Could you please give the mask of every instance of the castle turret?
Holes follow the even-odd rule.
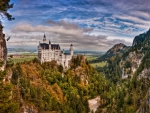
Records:
[[[49,49],[51,49],[51,41],[49,39]]]
[[[70,48],[70,53],[72,57],[74,52],[73,46],[71,43]]]
[[[46,43],[46,37],[44,33],[43,42],[44,43]]]

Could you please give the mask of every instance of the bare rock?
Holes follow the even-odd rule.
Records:
[[[0,23],[0,70],[4,71],[6,66],[7,56],[7,49],[5,37],[5,34],[3,34],[3,27]]]

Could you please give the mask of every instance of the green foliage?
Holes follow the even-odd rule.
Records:
[[[10,0],[0,0],[0,14],[3,20],[4,16],[5,17],[9,20],[14,20],[14,17],[13,19],[12,15],[9,14],[8,11],[11,7],[12,9],[14,4],[10,4]]]
[[[121,60],[121,57],[119,56],[115,56],[117,57],[114,57],[108,60],[108,66],[104,67],[103,70],[107,78],[112,81],[112,82],[116,84],[119,80],[121,76],[122,71],[119,64]]]
[[[62,66],[57,64],[55,61],[43,63],[42,65],[35,59],[32,61],[17,64],[12,67],[13,71],[12,80],[13,85],[14,85],[19,88],[20,96],[21,97],[18,97],[23,99],[25,103],[28,103],[38,108],[39,112],[43,112],[45,111],[50,112],[54,111],[58,112],[71,113],[85,113],[89,112],[89,110],[88,99],[93,98],[100,94],[104,95],[100,98],[107,100],[108,102],[109,98],[106,94],[109,90],[108,86],[109,84],[107,80],[101,75],[97,73],[94,69],[82,55],[78,55],[78,56],[73,58],[71,62],[71,68],[64,72],[63,68]],[[83,81],[81,78],[81,74],[85,77]],[[62,74],[64,74],[64,77],[62,77]],[[86,81],[87,79],[88,83],[87,85]]]
[[[100,107],[97,111],[103,112],[104,109],[106,113],[107,112],[117,113],[115,112],[131,113],[140,112],[140,111],[142,108],[146,111],[144,112],[149,112],[146,102],[148,98],[148,93],[150,86],[149,73],[150,65],[150,29],[149,31],[134,38],[133,46],[120,56],[119,55],[111,58],[108,61],[107,66],[106,66],[102,69],[99,71],[104,72],[104,73],[107,79],[109,79],[113,84],[111,84],[111,88],[115,83],[116,87],[112,89],[115,92],[111,92],[111,90],[107,91],[109,92],[111,96],[108,96],[110,100],[108,105],[103,108],[104,107]],[[134,62],[130,56],[129,58],[130,53],[135,53],[133,54],[137,55],[137,60],[142,59],[141,63],[137,69],[135,73],[133,74],[131,70],[134,64]],[[123,67],[127,73],[131,75],[131,78],[130,75],[127,79],[123,80],[121,78]],[[143,74],[142,76],[140,75]],[[122,62],[123,60],[123,64]]]
[[[19,106],[18,103],[12,102],[14,101],[10,99],[12,89],[12,85],[10,84],[5,84],[1,83],[0,86],[1,91],[0,92],[0,112],[3,113],[13,113],[11,112],[16,113],[18,113]]]
[[[3,80],[6,75],[6,71],[0,71],[0,82]]]
[[[2,67],[4,63],[1,59],[0,62],[0,67]]]
[[[124,65],[124,68],[131,68],[132,65],[130,61],[126,61]]]

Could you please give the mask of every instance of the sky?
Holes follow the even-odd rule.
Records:
[[[11,0],[11,3],[14,3],[14,7],[8,12],[16,19],[12,21],[2,20],[6,37],[11,36],[11,39],[7,43],[8,48],[25,48],[36,49],[39,43],[42,42],[43,36],[45,34],[47,38],[47,41],[51,40],[51,43],[56,43],[61,45],[61,49],[69,49],[70,44],[73,44],[75,50],[81,50],[102,51],[106,51],[114,45],[114,44],[123,43],[131,47],[133,40],[135,36],[139,34],[147,31],[150,27],[150,10],[149,3],[150,5],[150,0]]]

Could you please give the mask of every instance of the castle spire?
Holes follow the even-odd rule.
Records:
[[[43,42],[44,43],[46,43],[46,37],[44,33]]]

